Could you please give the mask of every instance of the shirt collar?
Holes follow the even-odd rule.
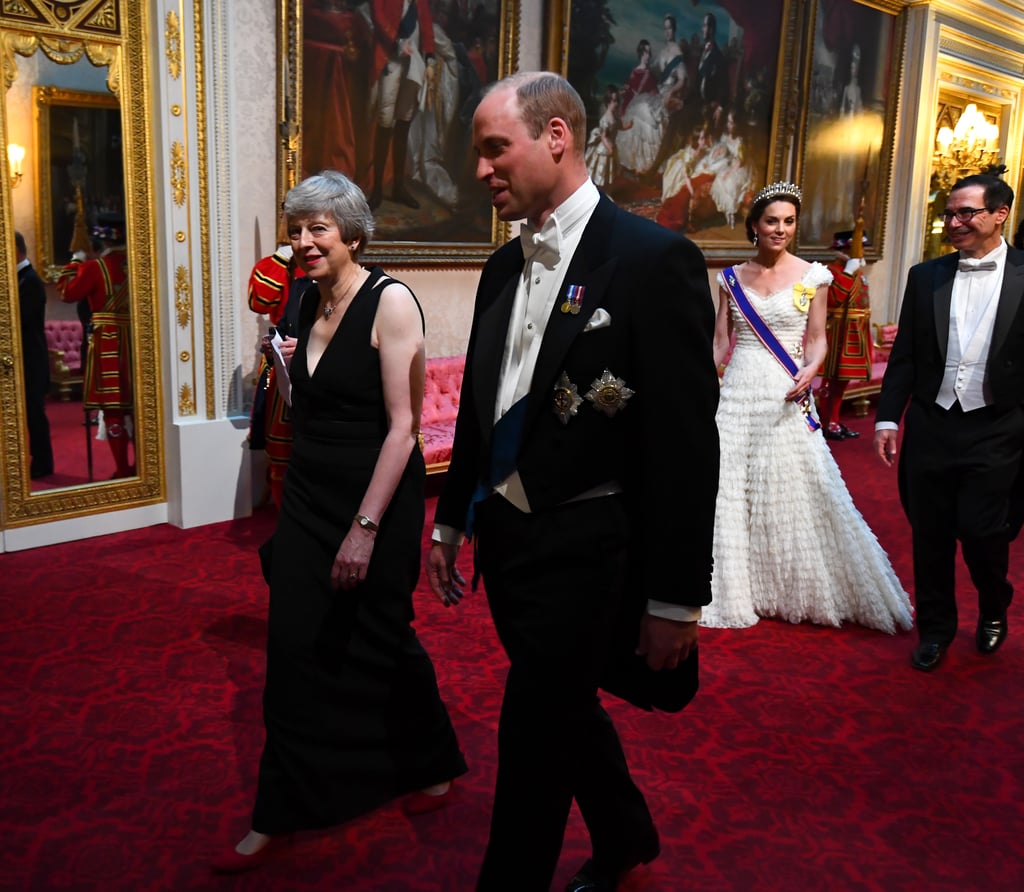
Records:
[[[1002,262],[1005,257],[1007,250],[1007,243],[1005,238],[1001,238],[999,244],[991,251],[979,258],[968,258],[961,251],[960,258],[966,260],[971,259],[979,261],[991,261]]]
[[[558,266],[567,254],[571,254],[579,240],[583,228],[600,199],[600,193],[589,178],[582,185],[550,214],[538,230],[530,221],[523,221],[520,231],[521,242],[526,265],[524,273],[528,270],[531,261],[537,261],[552,271]]]
[[[578,231],[587,221],[600,199],[600,192],[589,177],[584,183],[560,205],[553,211],[552,216],[557,218],[558,224],[565,238],[570,239],[574,237]]]

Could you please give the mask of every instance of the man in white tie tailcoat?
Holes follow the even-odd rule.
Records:
[[[898,460],[900,496],[912,529],[915,597],[919,642],[910,659],[914,669],[931,672],[941,663],[959,628],[954,569],[958,542],[978,595],[979,616],[975,632],[976,650],[989,656],[1002,645],[1008,634],[1007,613],[1014,593],[1008,578],[1009,544],[1020,529],[1020,473],[1024,437],[1024,252],[1008,246],[1001,232],[1015,198],[1011,187],[996,175],[979,173],[959,180],[951,189],[944,214],[946,231],[957,252],[915,265],[909,270],[896,337],[884,377],[876,415],[875,450],[890,468],[896,461],[900,418],[905,426]]]
[[[652,678],[696,666],[697,620],[711,597],[712,542],[720,454],[715,417],[719,388],[712,350],[714,311],[704,255],[684,236],[620,209],[590,181],[583,156],[587,132],[584,103],[565,79],[553,73],[526,71],[491,85],[473,116],[478,179],[488,187],[499,220],[527,220],[521,236],[496,250],[482,270],[471,328],[451,464],[435,515],[434,541],[427,564],[430,585],[445,605],[456,605],[463,595],[456,554],[472,515],[474,563],[482,574],[494,623],[510,664],[498,728],[498,767],[489,840],[476,892],[550,890],[573,800],[579,807],[591,838],[593,855],[566,886],[573,892],[612,892],[630,869],[659,855],[659,838],[646,799],[632,779],[615,729],[598,696],[615,654],[642,655]]]

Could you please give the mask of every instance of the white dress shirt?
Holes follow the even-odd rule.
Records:
[[[935,401],[940,406],[948,410],[958,401],[965,413],[986,406],[985,377],[987,360],[1003,277],[1007,248],[1005,240],[1001,240],[999,246],[975,262],[991,267],[968,270],[958,267],[953,284],[948,340],[943,380]]]
[[[1007,245],[1004,239],[1001,244],[976,262],[981,263],[995,262],[995,268],[968,270],[958,268],[954,278],[951,302],[946,358],[943,380],[936,398],[936,404],[948,409],[958,400],[964,412],[980,408],[987,404],[984,389],[987,360],[1005,265]],[[898,422],[882,421],[875,424],[875,430],[898,430]],[[961,257],[961,262],[973,260]]]
[[[550,250],[539,251],[535,258],[526,260],[518,285],[511,313],[503,356],[495,410],[495,424],[511,406],[530,391],[534,369],[546,326],[559,296],[558,289],[565,271],[579,244],[585,227],[598,203],[601,194],[589,179],[547,217],[539,236],[549,242],[555,237],[559,245],[557,259]],[[517,471],[494,488],[521,511],[529,513],[530,506]],[[522,227],[520,238],[528,238],[532,228]]]

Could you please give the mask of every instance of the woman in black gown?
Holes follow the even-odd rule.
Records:
[[[250,833],[212,865],[217,872],[237,872],[261,865],[285,833],[334,826],[404,794],[406,813],[428,812],[452,801],[452,779],[466,772],[466,764],[438,689],[433,666],[413,628],[412,593],[419,578],[425,471],[417,437],[424,387],[424,324],[421,308],[411,291],[378,268],[364,269],[357,259],[374,232],[374,221],[362,191],[342,174],[327,170],[290,189],[284,204],[290,241],[297,261],[312,282],[301,297],[299,336],[289,360],[294,440],[269,562],[270,598],[266,679],[263,700],[266,736]]]

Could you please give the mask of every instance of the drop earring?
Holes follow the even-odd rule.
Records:
[[[756,247],[758,243],[758,236],[756,232],[753,235],[753,245]]]

